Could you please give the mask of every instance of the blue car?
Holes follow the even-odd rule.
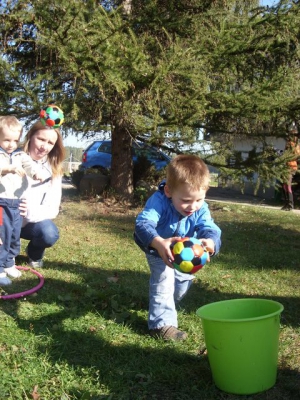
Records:
[[[79,168],[82,170],[89,168],[106,169],[111,169],[111,161],[112,157],[111,152],[111,140],[106,140],[104,141],[94,141],[83,153],[82,159],[82,163]],[[156,170],[160,170],[164,167],[170,162],[171,158],[167,155],[155,148],[141,142],[134,142],[132,150],[133,162],[137,162],[138,156],[146,156],[149,161],[155,166]]]

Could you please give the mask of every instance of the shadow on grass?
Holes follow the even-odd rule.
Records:
[[[93,367],[94,379],[109,390],[112,396],[94,397],[92,390],[84,393],[74,386],[68,394],[76,399],[91,398],[98,399],[102,398],[123,400],[189,400],[240,399],[240,397],[223,393],[216,389],[213,383],[207,358],[188,351],[188,344],[180,344],[156,342],[148,336],[146,316],[148,305],[148,273],[124,270],[118,272],[119,280],[114,284],[106,281],[115,271],[107,271],[86,267],[81,264],[68,264],[61,262],[58,266],[48,261],[44,269],[45,284],[38,294],[27,298],[27,302],[37,307],[41,304],[60,310],[44,315],[38,313],[27,319],[19,314],[19,301],[3,301],[1,305],[4,312],[12,316],[20,329],[31,332],[38,337],[44,335],[51,336],[51,346],[38,348],[41,354],[47,353],[52,364],[64,362],[80,371],[82,367]],[[297,230],[285,229],[254,217],[252,222],[236,221],[222,222],[221,226],[224,232],[222,249],[219,260],[233,269],[251,269],[274,271],[281,269],[298,270],[298,261],[284,257],[282,249],[288,249],[291,244],[299,247]],[[299,398],[300,385],[299,372],[290,368],[288,365],[279,367],[277,384],[267,392],[243,397],[248,399],[281,400]],[[187,313],[194,314],[198,308],[205,304],[216,301],[246,297],[237,292],[223,293],[219,287],[211,287],[199,281],[193,286],[182,304]],[[84,219],[91,220],[100,231],[103,226],[118,239],[131,238],[134,225],[134,216],[122,215],[91,215]],[[285,308],[282,319],[285,324],[298,328],[299,322],[300,299],[293,296],[264,297],[281,302]],[[67,282],[50,276],[51,271],[57,269],[79,275],[82,280],[78,283]],[[36,280],[29,278],[26,283],[31,287],[36,284]],[[99,323],[93,318],[89,324],[88,315],[99,316]],[[87,321],[83,326],[82,317],[87,317]],[[118,328],[111,328],[111,324],[117,324]],[[13,286],[18,289],[17,280]]]
[[[52,343],[46,350],[53,365],[64,362],[75,368],[93,367],[95,381],[99,380],[118,399],[154,399],[179,400],[200,398],[205,399],[239,399],[239,396],[225,394],[217,389],[213,383],[207,358],[203,356],[190,354],[182,344],[164,343],[157,343],[147,335],[146,320],[138,314],[141,310],[146,311],[148,304],[147,292],[148,282],[148,274],[121,270],[118,284],[108,284],[107,279],[112,273],[78,265],[60,264],[60,270],[76,273],[85,279],[79,284],[46,277],[48,268],[53,269],[57,267],[48,262],[44,272],[46,278],[44,287],[34,296],[28,297],[27,301],[34,305],[45,304],[59,306],[60,310],[54,313],[27,319],[20,317],[18,311],[19,301],[2,301],[2,310],[13,317],[20,329],[32,332],[36,335],[51,335]],[[299,373],[287,367],[278,370],[278,381],[275,387],[266,392],[248,397],[252,399],[293,399],[299,392]],[[237,293],[224,294],[201,284],[196,283],[191,289],[183,304],[187,312],[193,313],[202,305],[216,301],[244,297]],[[128,330],[114,338],[116,329],[112,329],[110,338],[107,334],[102,334],[102,330],[110,329],[109,325],[81,326],[79,330],[66,325],[66,321],[73,320],[75,322],[91,313],[99,315],[102,320],[118,322],[121,328],[125,326],[138,336],[129,338]],[[299,327],[298,309],[300,305],[298,300],[278,297],[274,300],[280,301],[285,307],[285,322]],[[88,398],[100,399],[89,393],[84,393],[74,387],[74,391],[69,392],[75,399]],[[140,279],[138,289],[131,289],[130,281]],[[36,281],[30,277],[26,283],[34,285]],[[41,345],[39,350],[43,355],[46,349]],[[139,344],[142,336],[143,344]],[[17,280],[14,286],[17,288]],[[181,373],[187,371],[186,375]]]
[[[211,381],[207,359],[183,353],[171,344],[164,346],[153,346],[153,340],[147,335],[142,341],[149,340],[149,346],[140,346],[139,337],[147,334],[146,321],[138,317],[137,311],[147,307],[147,298],[138,293],[134,297],[128,290],[128,284],[133,275],[125,271],[120,278],[121,282],[129,280],[124,288],[121,284],[107,285],[106,280],[108,272],[101,273],[86,269],[79,265],[73,266],[67,265],[61,265],[62,269],[82,274],[86,278],[85,282],[78,284],[64,282],[51,278],[46,278],[44,287],[38,292],[37,296],[27,297],[27,301],[34,305],[45,304],[58,306],[60,311],[30,319],[21,318],[18,311],[19,301],[3,301],[2,310],[13,317],[20,329],[33,333],[37,336],[44,335],[51,336],[51,347],[46,349],[41,345],[39,350],[42,355],[46,350],[53,365],[65,362],[74,368],[93,367],[95,378],[119,399],[139,399],[148,398],[151,386],[151,398],[166,399],[188,399],[194,392],[196,397],[198,392],[196,373],[190,381],[194,383],[188,394],[186,391],[186,380],[178,369],[178,365],[184,366],[188,369],[195,369],[206,383]],[[100,325],[81,326],[79,331],[66,328],[65,322],[71,319],[76,323],[81,318],[91,314],[98,315],[102,321]],[[103,320],[119,322],[121,328],[125,325],[131,330],[139,335],[133,342],[127,339],[128,329],[124,330],[124,334],[116,333],[116,328],[112,329],[110,338],[106,333],[102,335],[103,329],[110,329],[111,324],[103,325]],[[74,388],[74,392],[67,393],[75,398],[100,398],[90,396],[90,393],[83,393]],[[35,284],[34,280],[30,278],[26,281],[30,286]],[[132,308],[134,303],[135,309],[125,315],[124,311]],[[46,277],[48,271],[43,269]],[[148,280],[144,273],[143,279]],[[114,335],[119,336],[117,341]],[[18,284],[14,281],[16,289]]]

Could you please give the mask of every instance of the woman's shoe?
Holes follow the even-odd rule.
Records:
[[[35,268],[39,268],[43,267],[43,261],[42,259],[38,260],[35,261],[31,259],[28,255],[28,247],[25,248],[26,255],[27,255],[29,259],[28,264],[30,267],[34,269]]]
[[[33,268],[39,268],[43,267],[43,260],[40,260],[34,261],[29,258],[29,260],[28,264],[31,268],[35,269]]]

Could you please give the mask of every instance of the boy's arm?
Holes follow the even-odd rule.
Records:
[[[7,165],[2,168],[0,168],[0,176],[3,175],[5,175],[11,173],[15,173],[19,175],[20,176],[24,176],[26,173],[24,169],[22,167],[13,165]]]
[[[195,229],[197,233],[197,238],[202,240],[204,245],[209,249],[212,250],[212,256],[218,253],[220,249],[221,245],[221,229],[215,223],[210,213],[207,203],[206,202],[203,206],[202,212],[199,216]]]
[[[149,248],[154,238],[159,236],[159,235],[156,229],[159,221],[163,212],[161,203],[158,198],[157,200],[158,194],[154,193],[147,201],[145,206],[143,210],[139,213],[136,219],[135,228],[135,235],[138,239],[140,245],[145,248]]]
[[[161,238],[163,237],[158,236],[156,237],[155,237],[151,243],[151,247],[152,247],[157,250],[158,253],[166,265],[167,265],[172,268],[174,268],[172,264],[172,261],[174,261],[174,258],[172,254],[171,249],[170,247],[172,243],[180,239],[180,237],[173,237],[166,239]]]
[[[144,209],[138,216],[136,220],[135,231],[134,235],[136,243],[145,251],[151,249],[155,249],[158,254],[167,266],[174,268],[172,264],[173,258],[170,247],[173,242],[180,239],[179,237],[162,238],[157,231],[157,226],[165,212],[163,204],[160,195],[157,191],[147,202]]]
[[[43,179],[41,175],[40,168],[39,164],[38,164],[32,160],[32,159],[28,154],[24,153],[23,152],[22,159],[22,166],[26,172],[26,174],[30,177],[35,180],[43,181]]]

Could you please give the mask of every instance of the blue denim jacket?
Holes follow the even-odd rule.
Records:
[[[206,201],[201,208],[190,216],[184,217],[175,209],[172,203],[172,199],[168,198],[164,193],[164,183],[159,185],[159,190],[154,193],[147,201],[145,206],[141,213],[138,214],[135,226],[134,239],[137,244],[145,253],[149,253],[158,256],[158,253],[150,245],[153,239],[158,236],[164,238],[168,238],[176,236],[184,237],[209,238],[213,240],[215,245],[215,254],[218,254],[221,244],[221,230],[214,222],[211,215]]]

